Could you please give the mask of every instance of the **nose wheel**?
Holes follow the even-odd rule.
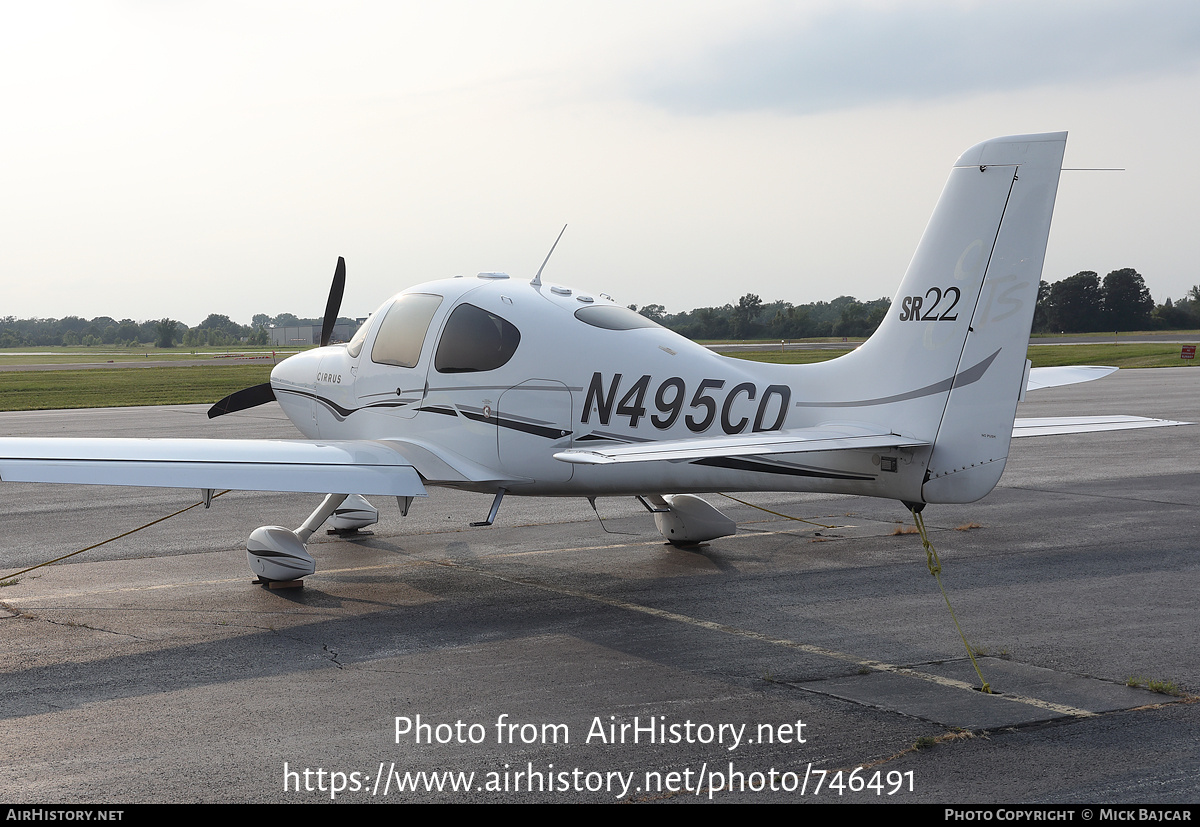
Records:
[[[379,512],[364,496],[355,494],[348,496],[340,506],[336,508],[328,522],[329,526],[327,533],[341,536],[364,535],[369,535],[373,532],[364,530],[369,526],[376,524],[379,518]]]

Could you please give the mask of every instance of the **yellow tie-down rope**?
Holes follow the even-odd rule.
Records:
[[[967,641],[955,614],[940,578],[941,564],[935,548],[929,539],[923,519],[918,511],[910,509],[927,555],[927,565],[931,573],[936,579],[941,590],[952,619],[981,683],[982,692],[993,694],[990,685],[983,677],[972,649]],[[803,522],[825,528],[834,528],[838,526],[826,525],[780,513],[723,493],[720,495],[742,504],[788,520]]]
[[[919,511],[910,507],[913,517],[927,555],[927,565],[931,574],[936,578],[955,626],[963,642],[969,657],[982,684],[981,688],[984,693],[992,694],[991,686],[983,677],[974,654],[963,633],[940,578],[941,565],[936,550],[929,539],[923,519]]]
[[[128,536],[190,510],[207,503],[203,500],[159,518],[148,523],[87,547],[24,569],[0,579],[11,580],[33,570],[53,564]],[[213,495],[208,502],[226,494],[230,490],[225,490]]]
[[[720,495],[739,503],[785,519],[801,522],[827,529],[839,528],[835,525],[827,525],[804,519],[795,517],[777,512],[755,504],[747,502],[722,492]]]

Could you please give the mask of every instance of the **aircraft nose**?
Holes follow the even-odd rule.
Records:
[[[280,385],[290,387],[309,387],[313,386],[320,359],[320,349],[316,349],[299,353],[286,358],[273,369],[271,375],[271,385],[276,386]]]

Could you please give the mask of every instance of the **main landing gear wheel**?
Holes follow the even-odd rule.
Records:
[[[281,526],[266,526],[253,530],[247,542],[247,558],[251,570],[266,586],[282,581],[299,585],[302,578],[315,573],[315,561],[307,551],[306,542],[312,535],[349,497],[344,494],[330,494],[302,525],[294,531]],[[368,508],[373,508],[363,500]]]
[[[650,504],[656,506],[653,513],[657,529],[665,540],[678,547],[693,547],[700,543],[721,537],[735,535],[736,523],[700,497],[688,493],[649,498]]]

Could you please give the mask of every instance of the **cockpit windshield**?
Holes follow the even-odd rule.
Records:
[[[433,315],[442,301],[441,296],[431,294],[409,293],[398,297],[389,308],[376,336],[371,354],[372,362],[408,368],[415,367],[420,358],[423,343]]]

